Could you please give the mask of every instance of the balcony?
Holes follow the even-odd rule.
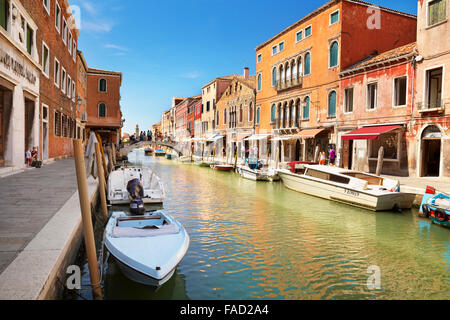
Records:
[[[278,92],[293,88],[302,86],[302,77],[291,77],[293,78],[288,77],[285,81],[277,80],[276,87],[276,89]]]
[[[288,122],[286,118],[282,121],[281,122],[281,118],[276,118],[274,122],[271,123],[273,129],[277,131],[281,134],[293,134],[297,133],[301,130],[300,125],[300,118],[297,118],[297,120],[291,119]]]
[[[438,101],[430,102],[421,102],[417,103],[417,108],[419,112],[419,113],[436,112],[440,112],[444,111],[445,107],[444,101],[442,100],[436,100]]]

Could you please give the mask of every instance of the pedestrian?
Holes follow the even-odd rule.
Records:
[[[222,152],[223,158],[226,158],[226,150],[224,146],[222,149]]]
[[[326,163],[326,154],[323,150],[322,152],[321,150],[319,160],[319,165],[325,165]]]
[[[28,149],[26,152],[25,157],[26,155],[26,162],[28,167],[31,167],[32,162],[32,158],[31,151]]]
[[[329,165],[330,163],[333,167],[334,166],[336,157],[336,152],[334,148],[333,146],[329,152]]]

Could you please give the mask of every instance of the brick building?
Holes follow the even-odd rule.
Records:
[[[88,68],[84,56],[82,52],[78,50],[77,53],[77,82],[76,91],[77,95],[76,97],[77,115],[77,119],[76,138],[83,140],[87,139],[85,132],[85,125],[87,121],[87,74]]]
[[[77,69],[77,41],[79,34],[71,9],[67,0],[44,1],[40,0],[21,0],[22,4],[35,22],[38,28],[35,42],[42,67],[42,72],[40,76],[40,115],[41,127],[40,134],[41,155],[44,160],[62,158],[72,155],[72,143],[71,139],[76,137],[77,110],[76,95]]]
[[[118,144],[121,136],[121,129],[123,125],[122,115],[120,102],[121,98],[120,90],[122,83],[122,73],[118,72],[89,68],[87,72],[87,114],[86,133],[87,137],[93,131],[100,134],[102,142]]]

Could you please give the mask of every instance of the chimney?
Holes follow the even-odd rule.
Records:
[[[244,77],[247,81],[249,78],[249,69],[250,68],[246,67],[244,69]]]

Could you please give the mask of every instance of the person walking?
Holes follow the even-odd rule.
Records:
[[[326,163],[326,153],[323,151],[320,152],[319,161],[319,165],[325,165]]]
[[[329,152],[329,164],[333,166],[335,165],[336,156],[336,152],[333,146]]]

